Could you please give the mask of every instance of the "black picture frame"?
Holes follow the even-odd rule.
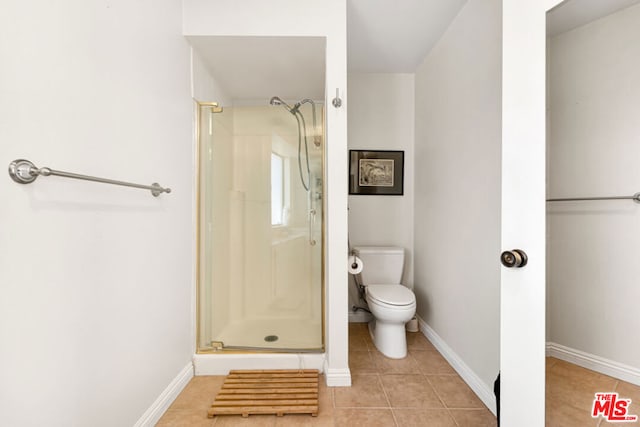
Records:
[[[349,195],[403,195],[404,161],[404,151],[360,150],[349,150]]]

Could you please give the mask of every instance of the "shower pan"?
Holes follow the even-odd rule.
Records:
[[[275,96],[260,105],[220,108],[214,103],[198,103],[199,178],[198,201],[198,310],[197,353],[243,352],[320,353],[324,350],[323,329],[323,203],[324,151],[323,147],[322,106],[309,99],[288,103]]]

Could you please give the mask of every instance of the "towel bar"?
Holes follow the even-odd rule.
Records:
[[[16,182],[22,184],[27,184],[35,181],[38,176],[47,176],[51,175],[110,184],[145,189],[150,190],[153,196],[156,197],[164,192],[168,193],[172,192],[170,188],[164,188],[157,183],[153,183],[150,185],[144,185],[115,180],[90,176],[67,172],[54,170],[47,167],[37,168],[33,163],[28,160],[22,159],[17,159],[9,164],[9,176]]]

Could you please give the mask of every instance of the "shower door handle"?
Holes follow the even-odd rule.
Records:
[[[312,246],[316,245],[316,241],[313,237],[313,233],[315,226],[316,210],[314,209],[310,209],[309,212],[308,224],[309,228],[309,244]]]

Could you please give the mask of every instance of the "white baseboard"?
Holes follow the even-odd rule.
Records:
[[[194,375],[194,370],[193,365],[190,361],[171,382],[156,400],[135,424],[134,427],[151,427],[155,425],[184,388],[189,382]]]
[[[364,311],[360,311],[355,312],[351,310],[349,310],[349,314],[348,319],[349,323],[367,323],[372,319],[372,315],[371,314]]]
[[[639,369],[610,360],[558,344],[549,341],[546,346],[546,352],[547,356],[551,356],[600,373],[640,386],[640,369]]]
[[[442,355],[460,376],[489,409],[495,415],[496,413],[496,401],[493,389],[487,386],[475,373],[446,343],[424,320],[417,316],[420,328],[420,330]]]
[[[332,387],[351,387],[351,374],[349,369],[332,369],[326,366],[325,367],[324,373],[326,381],[326,385]]]

